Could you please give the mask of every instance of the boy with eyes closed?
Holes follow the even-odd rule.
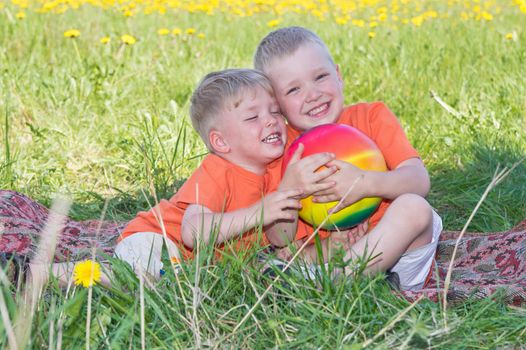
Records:
[[[315,171],[334,158],[334,154],[322,153],[301,159],[301,153],[296,154],[281,179],[281,160],[287,139],[285,124],[270,83],[265,75],[255,70],[247,69],[228,69],[206,75],[192,95],[190,113],[192,123],[210,152],[203,160],[200,166],[170,200],[163,200],[148,212],[140,212],[126,227],[120,237],[114,254],[133,266],[136,272],[139,266],[153,277],[158,277],[162,267],[161,252],[164,241],[172,259],[190,258],[194,255],[195,243],[199,240],[206,244],[213,240],[218,254],[228,245],[236,251],[242,251],[254,245],[266,246],[269,242],[276,246],[283,246],[295,237],[298,211],[300,207],[299,199],[318,191],[323,191],[334,185],[332,181],[319,182],[336,170],[332,166],[320,172]],[[310,246],[303,255],[311,261],[316,259],[315,246]],[[303,173],[302,188],[295,186],[297,173]],[[263,226],[265,236],[257,235],[258,226]]]

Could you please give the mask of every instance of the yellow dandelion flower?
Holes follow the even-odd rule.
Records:
[[[487,12],[483,12],[481,15],[484,20],[488,21],[492,21],[493,19],[493,15]]]
[[[76,29],[71,29],[69,30],[68,30],[63,33],[64,37],[69,38],[75,38],[80,36],[80,31]]]
[[[195,28],[189,28],[186,30],[186,34],[191,35],[195,34],[196,30]]]
[[[271,28],[276,27],[280,24],[281,21],[279,19],[275,19],[267,22],[267,26]]]
[[[127,11],[124,11],[124,16],[127,17],[133,17],[134,15],[133,11],[129,10],[125,10]]]
[[[203,39],[207,36],[203,33],[199,33],[198,36],[198,38]]]
[[[514,40],[516,39],[516,35],[515,32],[512,32],[505,34],[505,39],[508,40]]]
[[[358,27],[364,27],[365,25],[365,21],[363,20],[358,19],[354,19],[350,22],[354,25]]]
[[[106,37],[102,37],[100,40],[100,43],[103,44],[108,44],[111,40],[111,38],[107,36],[104,36]]]
[[[373,38],[377,35],[376,34],[375,32],[368,32],[368,37],[372,39]]]
[[[130,35],[126,34],[121,36],[121,40],[124,44],[128,45],[132,45],[136,43],[136,38]]]
[[[335,20],[335,22],[339,25],[344,25],[349,21],[346,18],[342,17],[337,17]]]
[[[74,271],[74,283],[77,285],[81,285],[86,288],[87,288],[101,281],[101,273],[100,264],[94,261],[90,260],[86,260],[75,264]]]
[[[421,16],[416,16],[411,19],[412,24],[418,27],[419,26],[421,26],[424,20],[425,19]]]
[[[21,19],[20,20],[25,18],[26,16],[25,12],[21,11],[19,12],[15,14],[17,15],[15,15],[17,19]]]
[[[179,28],[175,28],[172,30],[172,34],[176,36],[178,36],[182,34],[182,30]]]
[[[158,35],[165,36],[163,35],[168,35],[170,32],[170,30],[166,28],[162,28],[158,30]]]
[[[369,23],[369,27],[372,28],[379,26],[377,25],[379,24],[375,21],[373,21]]]

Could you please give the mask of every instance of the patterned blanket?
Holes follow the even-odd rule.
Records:
[[[464,300],[468,298],[485,298],[498,292],[505,302],[516,305],[526,305],[526,219],[510,230],[493,233],[466,233],[461,240],[455,257],[447,299],[452,302]],[[453,231],[444,231],[441,236],[436,255],[436,272],[424,289],[418,292],[402,292],[408,299],[413,300],[423,294],[432,300],[437,301],[444,295],[444,282],[459,232]]]
[[[469,298],[484,298],[500,292],[506,302],[517,305],[526,303],[526,219],[509,231],[493,233],[466,233],[460,243],[454,263],[452,277],[447,297],[451,301],[460,301]],[[44,227],[48,214],[48,209],[25,196],[13,191],[0,190],[0,253],[11,253],[28,256],[33,252],[40,233]],[[99,253],[112,254],[117,238],[125,223],[94,220],[79,222],[68,219],[57,245],[54,262],[83,259],[90,256],[92,247],[96,247]],[[437,252],[436,273],[421,292],[402,292],[407,299],[413,300],[423,294],[432,300],[438,301],[443,292],[443,284],[459,232],[447,231],[442,233]]]

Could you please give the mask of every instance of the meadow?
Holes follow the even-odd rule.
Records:
[[[251,67],[255,46],[268,31],[282,26],[303,25],[315,31],[325,40],[344,76],[346,104],[362,101],[384,101],[399,118],[412,144],[419,150],[433,184],[428,199],[443,218],[446,230],[461,230],[497,169],[517,165],[507,178],[488,194],[470,225],[469,231],[499,231],[509,229],[526,217],[526,141],[526,0],[354,0],[258,1],[94,0],[1,0],[0,9],[0,188],[17,190],[50,207],[57,193],[69,194],[73,201],[69,215],[75,219],[127,220],[146,208],[153,197],[169,198],[198,165],[206,150],[187,118],[189,97],[200,78],[209,71],[232,67]],[[354,278],[333,284],[326,281],[319,287],[291,276],[287,287],[277,286],[245,322],[243,318],[266,288],[256,267],[237,255],[213,264],[207,251],[184,268],[184,279],[168,273],[152,288],[143,288],[128,268],[114,261],[116,276],[111,289],[96,285],[90,291],[79,286],[65,291],[52,282],[46,287],[33,313],[28,347],[79,348],[211,348],[419,348],[466,349],[523,348],[526,343],[526,310],[505,305],[499,298],[472,300],[443,309],[441,305],[422,299],[415,306],[393,294],[381,278]],[[0,347],[10,346],[7,319],[16,319],[21,297],[2,284]],[[86,338],[86,322],[89,314],[91,322]]]

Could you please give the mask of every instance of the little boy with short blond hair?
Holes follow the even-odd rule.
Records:
[[[141,212],[126,227],[120,237],[115,252],[117,256],[137,269],[138,267],[157,278],[162,267],[161,252],[164,241],[172,258],[189,258],[193,256],[195,242],[214,243],[219,251],[230,241],[237,252],[255,245],[267,245],[269,241],[275,245],[284,245],[288,242],[282,237],[294,237],[297,223],[297,212],[300,207],[299,198],[303,195],[326,189],[334,185],[331,181],[321,184],[320,180],[332,174],[333,168],[320,173],[314,171],[335,157],[326,152],[299,160],[297,154],[289,169],[310,169],[311,177],[305,180],[301,189],[292,184],[296,181],[286,173],[281,180],[281,163],[277,160],[282,157],[287,138],[285,125],[270,82],[261,72],[249,69],[228,69],[206,75],[192,95],[190,113],[192,124],[203,140],[210,152],[203,160],[199,167],[170,200],[162,200],[157,206],[146,212]],[[257,228],[261,225],[266,233],[263,237],[257,234]],[[286,189],[280,188],[280,181]]]
[[[361,103],[344,108],[343,80],[338,66],[334,62],[324,42],[313,31],[300,27],[289,27],[270,32],[259,44],[254,57],[255,68],[266,73],[272,84],[281,110],[287,120],[288,145],[303,132],[315,126],[330,123],[342,123],[355,127],[370,137],[382,151],[388,167],[388,172],[365,171],[343,161],[335,160],[328,162],[328,166],[337,168],[337,172],[321,181],[337,184],[315,193],[314,200],[320,202],[339,201],[354,181],[359,178],[356,188],[344,199],[342,208],[366,197],[384,197],[380,207],[368,221],[368,233],[363,235],[367,224],[354,229],[357,241],[347,253],[347,259],[355,259],[366,254],[376,257],[370,261],[366,272],[395,271],[400,277],[401,288],[405,290],[416,290],[422,288],[431,272],[438,240],[442,227],[441,220],[424,198],[429,191],[430,183],[427,171],[415,149],[411,146],[396,117],[383,103]]]

